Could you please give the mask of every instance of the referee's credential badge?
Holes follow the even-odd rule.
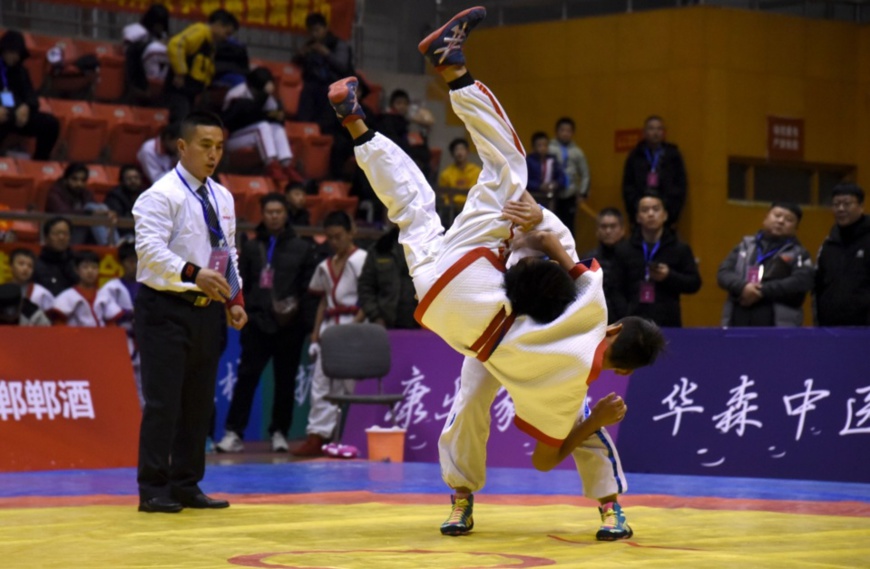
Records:
[[[216,271],[225,276],[229,258],[229,251],[226,249],[219,249],[217,248],[212,250],[209,261],[208,268]]]

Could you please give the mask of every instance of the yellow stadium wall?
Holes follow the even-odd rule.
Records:
[[[716,286],[716,267],[742,236],[757,231],[767,208],[764,204],[735,203],[727,201],[727,162],[729,156],[766,158],[768,114],[805,119],[805,161],[857,165],[857,183],[870,188],[870,27],[713,7],[696,7],[481,30],[475,33],[468,50],[469,68],[497,94],[527,149],[531,134],[538,129],[551,133],[557,117],[571,115],[579,125],[575,139],[589,159],[592,178],[590,205],[596,210],[612,205],[622,206],[621,177],[626,153],[614,151],[614,135],[616,130],[638,128],[648,114],[663,115],[670,140],[679,145],[685,159],[689,180],[689,198],[678,228],[682,238],[690,243],[699,262],[704,284],[699,294],[683,298],[684,325],[717,326],[725,293]],[[833,221],[828,208],[806,207],[798,236],[814,257]],[[591,219],[583,215],[578,225],[578,249],[585,250],[595,244]]]

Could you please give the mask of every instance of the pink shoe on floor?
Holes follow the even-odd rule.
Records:
[[[359,457],[359,451],[356,446],[334,443],[330,443],[323,446],[323,452],[325,456],[336,458],[344,458],[349,459]]]

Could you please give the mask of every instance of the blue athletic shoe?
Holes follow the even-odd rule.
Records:
[[[626,518],[619,504],[615,502],[608,502],[599,507],[602,523],[596,535],[596,539],[602,541],[612,541],[622,539],[627,539],[633,536],[633,531],[627,523]]]
[[[418,44],[418,49],[439,71],[446,67],[464,65],[465,59],[462,49],[464,43],[472,29],[486,17],[486,9],[480,5],[458,13],[443,26],[429,35]]]
[[[456,496],[451,496],[452,510],[450,515],[446,521],[442,524],[440,530],[443,535],[456,536],[468,534],[474,528],[473,515],[473,494],[469,494],[467,498],[456,498]]]
[[[357,77],[347,77],[331,84],[328,91],[328,97],[331,104],[337,115],[342,121],[342,125],[346,125],[349,122],[356,119],[365,119],[365,114],[357,98],[357,91],[359,83]]]

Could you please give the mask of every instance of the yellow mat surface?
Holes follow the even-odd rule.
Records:
[[[593,508],[572,506],[521,506],[476,504],[475,532],[460,538],[441,537],[437,528],[449,511],[444,506],[368,504],[345,505],[262,505],[236,504],[224,511],[185,511],[176,515],[140,514],[132,506],[97,506],[0,510],[0,568],[13,569],[230,568],[234,567],[378,569],[407,568],[583,567],[800,568],[870,568],[870,518],[764,512],[633,507],[625,509],[636,536],[627,541],[604,543],[594,541],[598,513]]]

